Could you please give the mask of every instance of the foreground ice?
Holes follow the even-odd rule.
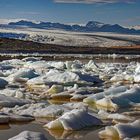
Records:
[[[134,87],[130,89],[123,92],[123,90],[115,93],[116,92],[111,91],[109,94],[107,93],[108,94],[104,93],[100,93],[96,95],[98,96],[94,95],[85,99],[84,98],[84,102],[90,104],[88,105],[93,104],[94,104],[94,106],[98,108],[99,107],[101,107],[107,110],[114,111],[116,111],[118,108],[123,107],[128,107],[132,105],[134,103],[139,103],[140,101],[140,88],[136,87]]]
[[[23,106],[19,107],[17,106],[14,108],[3,108],[2,110],[6,113],[12,112],[19,115],[28,115],[36,117],[57,117],[62,115],[66,112],[68,112],[72,110],[73,109],[80,108],[78,109],[82,108],[83,110],[87,110],[87,106],[82,103],[71,103],[60,105],[49,105],[45,103],[38,103],[34,104],[27,104]]]
[[[47,127],[48,129],[61,130],[59,129],[70,130],[78,130],[86,127],[97,126],[102,125],[102,121],[99,119],[87,113],[87,111],[83,110],[73,110],[70,112],[68,112],[63,115],[57,119],[53,121],[52,121],[44,126],[45,127]]]
[[[14,97],[10,97],[3,95],[0,94],[0,107],[13,107],[17,105],[21,106],[26,104],[29,103],[30,103],[30,101],[16,98]]]
[[[140,136],[140,121],[138,120],[137,120],[132,123],[125,124],[121,123],[117,124],[114,126],[107,126],[104,131],[99,132],[100,137],[104,139],[118,140],[126,138],[132,138],[138,136]]]
[[[29,131],[24,131],[22,132],[18,135],[12,138],[8,139],[9,140],[47,140],[47,139],[42,133]]]
[[[6,85],[8,85],[8,82],[5,80],[1,78],[0,79],[0,88],[5,88]]]
[[[0,117],[0,123],[20,122],[25,121],[31,121],[34,119],[49,119],[55,119],[52,121],[42,121],[49,132],[59,128],[63,130],[80,130],[86,127],[107,125],[111,122],[112,127],[106,127],[107,131],[103,131],[101,134],[107,138],[109,133],[114,140],[121,137],[130,139],[136,135],[127,135],[125,128],[130,128],[130,134],[137,134],[133,132],[139,132],[139,128],[140,104],[140,87],[139,83],[140,71],[140,64],[135,62],[127,63],[96,63],[92,60],[88,62],[82,62],[77,60],[73,61],[46,61],[39,58],[30,57],[21,60],[17,59],[5,60],[0,63],[0,106],[1,110]],[[113,126],[114,122],[116,125]],[[136,122],[132,121],[136,120]]]
[[[33,117],[25,115],[17,115],[12,113],[8,113],[8,114],[0,112],[0,124],[10,123],[13,122],[11,123],[16,122],[27,122],[32,121],[35,119]]]
[[[84,99],[83,102],[87,103],[87,104],[91,105],[95,108],[99,108],[97,107],[99,106],[107,110],[114,111],[119,108],[118,107],[118,106],[111,101],[111,98],[114,96],[116,96],[123,92],[124,92],[128,89],[127,88],[126,86],[120,86],[116,87],[112,87],[107,90],[103,92],[101,92],[97,94],[92,95]]]
[[[106,120],[112,120],[112,121],[117,123],[118,122],[131,122],[135,120],[134,117],[130,117],[130,116],[118,113],[111,113],[113,114],[104,111],[102,110],[101,110],[98,112],[98,116],[99,115],[101,119]]]
[[[40,76],[36,73],[35,72],[35,71],[31,69],[21,69],[19,70],[15,73],[11,75],[10,76],[11,80],[17,82],[25,82],[23,81],[27,82],[26,81],[35,77]]]
[[[102,81],[98,78],[92,75],[87,74],[85,73],[77,72],[73,72],[67,71],[63,72],[56,70],[51,70],[47,73],[46,74],[45,78],[44,76],[44,80],[47,84],[47,82],[52,82],[56,83],[54,82],[61,84],[69,84],[74,85],[76,83],[86,84],[91,83],[95,83],[93,82],[97,83]]]

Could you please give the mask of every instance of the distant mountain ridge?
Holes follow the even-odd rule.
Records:
[[[9,26],[12,27],[28,27],[32,28],[47,29],[60,29],[68,31],[72,31],[85,32],[110,32],[121,33],[140,34],[140,30],[132,29],[123,27],[117,24],[112,25],[110,24],[106,24],[96,21],[89,21],[85,26],[77,25],[79,24],[71,25],[58,23],[46,22],[42,22],[36,23],[31,21],[21,20],[17,22],[11,22],[7,25]]]
[[[140,30],[140,25],[135,25],[137,26],[130,26],[129,28],[137,30]]]

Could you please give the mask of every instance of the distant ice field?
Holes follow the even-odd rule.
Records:
[[[102,32],[96,32],[92,33],[84,32],[74,32],[59,30],[49,30],[41,29],[29,28],[26,27],[22,28],[0,28],[0,33],[6,33],[21,34],[26,34],[26,37],[22,38],[23,40],[27,40],[41,43],[45,43],[62,45],[67,46],[77,46],[100,47],[104,47],[121,46],[130,46],[140,44],[140,35],[135,35],[111,33],[107,32],[108,33]],[[8,35],[7,36],[8,38]]]

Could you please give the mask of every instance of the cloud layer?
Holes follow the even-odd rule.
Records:
[[[134,3],[135,0],[131,1],[133,0],[54,0],[55,2],[62,3],[85,3],[89,4],[100,3],[121,3],[119,2],[124,3]]]

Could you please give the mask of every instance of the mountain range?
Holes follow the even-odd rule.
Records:
[[[140,30],[140,25],[135,25],[137,26],[130,26],[129,28],[131,29]]]
[[[87,32],[110,32],[121,33],[140,34],[140,30],[138,30],[131,28],[132,29],[124,27],[118,24],[110,25],[112,24],[105,24],[100,22],[94,21],[90,21],[85,25],[82,26],[77,24],[73,25],[64,24],[58,23],[46,22],[42,22],[36,23],[31,21],[21,20],[17,22],[12,22],[8,23],[8,26],[11,27],[27,27],[31,28],[48,29],[59,29],[69,31]]]

